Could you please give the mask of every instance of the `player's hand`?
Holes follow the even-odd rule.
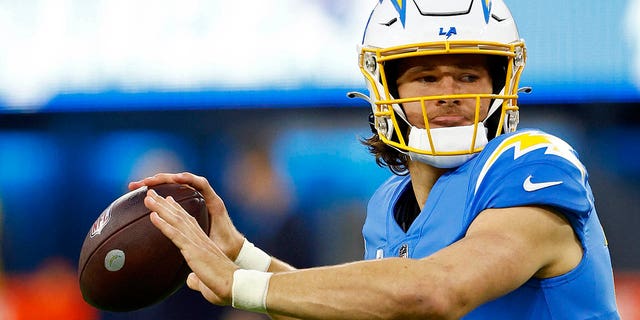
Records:
[[[191,289],[199,291],[209,302],[219,305],[230,305],[231,301],[233,274],[238,268],[215,243],[212,239],[208,237],[198,224],[197,220],[183,209],[172,197],[163,198],[153,190],[149,190],[144,201],[146,207],[152,211],[150,217],[152,223],[178,247],[193,273],[188,276],[187,284]]]
[[[201,193],[205,199],[211,222],[210,232],[209,236],[230,260],[234,261],[242,247],[244,237],[235,227],[231,221],[226,208],[222,199],[218,196],[209,183],[206,178],[185,172],[176,174],[168,173],[160,173],[153,176],[138,181],[130,182],[128,188],[133,190],[143,186],[152,186],[165,183],[175,183],[189,185]]]

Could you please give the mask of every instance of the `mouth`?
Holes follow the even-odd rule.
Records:
[[[459,126],[464,126],[472,124],[466,117],[458,115],[441,115],[443,116],[438,116],[431,119],[429,121],[430,128],[452,127]]]

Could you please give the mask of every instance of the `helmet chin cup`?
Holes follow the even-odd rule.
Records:
[[[411,126],[410,131],[408,144],[409,150],[407,153],[412,160],[419,161],[438,168],[453,168],[461,165],[476,155],[488,142],[487,135],[487,131],[483,123],[479,123],[476,130],[476,125],[449,127],[429,129],[423,129]],[[468,149],[468,153],[460,153],[459,150]]]
[[[447,169],[457,168],[476,156],[476,154],[451,155],[449,156],[436,156],[419,154],[410,152],[409,155],[411,160],[421,162],[436,168]]]

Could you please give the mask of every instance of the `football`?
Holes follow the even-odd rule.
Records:
[[[178,248],[150,222],[150,211],[143,203],[148,187],[143,187],[125,194],[111,203],[99,216],[90,229],[83,243],[79,259],[78,273],[81,292],[85,300],[94,307],[102,310],[120,312],[132,311],[153,305],[165,299],[183,286],[190,271]],[[171,196],[190,214],[195,217],[202,229],[208,234],[210,226],[209,217],[204,198],[199,192],[185,185],[173,184],[163,184],[150,187],[163,197]]]

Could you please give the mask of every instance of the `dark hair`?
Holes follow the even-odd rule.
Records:
[[[379,137],[376,131],[372,130],[374,133],[370,138],[362,139],[361,143],[366,146],[369,152],[375,156],[376,163],[382,167],[388,167],[393,174],[400,175],[404,175],[408,174],[408,166],[409,156],[390,146],[383,142]],[[498,94],[505,85],[508,58],[497,56],[487,56],[487,66],[489,74],[492,80],[493,93]],[[395,84],[395,80],[398,76],[396,66],[389,66],[387,74],[390,93],[396,98],[398,98]],[[499,114],[498,112],[485,121],[488,128],[489,139],[494,138],[498,123]],[[403,132],[408,130],[408,125],[400,124],[400,128]],[[370,124],[373,130],[373,119],[370,119]],[[396,136],[394,132],[392,139]]]
[[[408,161],[409,159],[407,155],[388,145],[381,140],[377,134],[373,134],[370,138],[362,139],[361,143],[366,146],[369,152],[375,156],[376,164],[382,167],[388,167],[393,174],[400,175],[406,175],[408,172]]]

